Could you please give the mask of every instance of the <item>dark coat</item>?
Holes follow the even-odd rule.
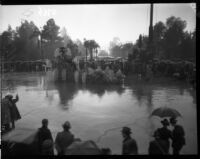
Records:
[[[149,150],[149,155],[164,155],[169,153],[167,151],[166,153],[167,146],[168,146],[164,140],[160,139],[156,139],[150,142],[148,152]]]
[[[179,125],[177,125],[173,128],[175,129],[172,131],[173,140],[172,141],[172,147],[176,148],[183,147],[181,146],[185,145],[185,133],[183,127]]]
[[[55,144],[58,153],[59,155],[63,155],[66,148],[73,143],[74,139],[74,135],[69,131],[61,131],[63,132],[59,132],[56,137],[55,142],[56,146]]]
[[[165,141],[167,146],[164,148],[166,148],[165,151],[167,153],[169,153],[170,142],[169,141],[170,137],[172,140],[172,132],[168,129],[164,127],[160,128],[156,131],[158,131],[160,135],[160,139],[164,140]]]
[[[37,133],[38,137],[38,146],[40,154],[42,151],[42,145],[44,141],[49,139],[53,141],[52,135],[50,130],[49,129],[45,127],[42,127],[38,129],[38,135]]]
[[[12,120],[11,115],[11,110],[12,104],[7,98],[3,98],[1,104],[1,118],[2,124],[1,122],[2,125],[9,124],[11,121]]]
[[[137,155],[138,153],[138,149],[136,141],[130,137],[127,138],[123,140],[122,155],[133,155],[133,154]]]
[[[12,104],[11,111],[11,119],[14,121],[21,119],[21,116],[16,105],[17,101],[18,103],[19,98],[17,97],[16,99],[12,99],[10,100]]]

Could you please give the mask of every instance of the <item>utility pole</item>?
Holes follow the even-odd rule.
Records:
[[[152,60],[153,60],[154,56],[154,50],[153,35],[153,3],[151,3],[150,6],[150,19],[149,34],[148,49],[147,61]]]
[[[151,3],[150,8],[150,20],[149,33],[149,44],[151,45],[153,41],[153,3]]]

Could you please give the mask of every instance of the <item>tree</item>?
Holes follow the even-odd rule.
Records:
[[[96,54],[97,52],[97,48],[99,47],[98,43],[94,40],[85,40],[84,43],[84,45],[86,49],[86,55],[87,57],[87,53],[89,50],[90,58],[91,59],[93,59],[93,50],[96,50]]]
[[[45,25],[43,26],[43,30],[41,31],[42,43],[43,48],[44,52],[44,57],[50,59],[52,59],[54,57],[54,53],[55,49],[57,49],[59,47],[63,46],[63,39],[60,35],[59,37],[59,31],[60,27],[56,25],[55,21],[53,20],[55,19],[49,19]]]
[[[17,46],[17,51],[19,54],[18,58],[22,60],[35,60],[41,58],[40,53],[39,55],[38,40],[36,33],[40,32],[39,31],[39,30],[32,20],[31,22],[29,22],[26,20],[24,21],[22,21],[20,26],[16,28],[15,46]]]
[[[142,35],[140,33],[139,37],[138,42],[137,40],[138,46],[140,49],[142,46]]]
[[[60,40],[60,37],[58,36],[60,27],[56,25],[54,19],[49,19],[46,24],[46,25],[43,26],[42,35],[43,39],[46,40],[47,40],[47,42],[55,43],[57,41],[55,40]]]
[[[134,47],[133,43],[126,43],[122,45],[121,48],[121,56],[119,57],[127,58],[130,53],[132,53],[133,47]]]
[[[195,51],[194,49],[195,43],[192,38],[193,38],[192,33],[185,32],[185,33],[180,45],[180,58],[185,60],[190,59],[194,59],[195,57]]]
[[[164,36],[164,45],[163,45],[165,52],[166,58],[170,58],[170,59],[175,57],[176,58],[180,57],[180,48],[181,40],[183,39],[184,35],[184,30],[186,27],[186,21],[184,21],[179,18],[177,18],[173,16],[167,18],[166,23],[166,27],[167,29]]]
[[[13,54],[13,50],[15,49],[13,45],[14,37],[15,33],[14,29],[13,31],[10,25],[9,25],[7,30],[3,32],[1,36],[0,37],[1,42],[0,40],[1,51],[2,49],[1,58],[5,60],[5,61],[7,60],[14,59],[12,58],[16,55]]]
[[[72,56],[74,57],[78,55],[79,55],[78,49],[78,45],[76,44],[70,39],[66,47],[70,49]]]

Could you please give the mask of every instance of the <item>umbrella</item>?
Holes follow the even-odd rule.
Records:
[[[151,116],[158,116],[162,118],[165,117],[179,117],[180,116],[181,118],[181,114],[176,110],[172,108],[165,107],[161,107],[156,109],[151,113]]]
[[[77,142],[73,142],[65,151],[65,155],[100,155],[101,153],[101,151],[96,144],[92,141],[75,141]]]

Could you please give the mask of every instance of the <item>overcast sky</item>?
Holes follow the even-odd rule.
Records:
[[[83,41],[84,38],[89,39],[93,39],[99,43],[102,49],[108,49],[110,41],[115,37],[119,37],[119,38],[122,43],[129,42],[135,42],[139,35],[140,34],[148,35],[149,19],[150,13],[150,4],[114,4],[110,5],[24,5],[4,6],[0,6],[0,33],[8,28],[9,23],[13,29],[21,24],[20,23],[23,19],[27,19],[29,21],[33,21],[38,27],[42,27],[46,22],[49,18],[54,18],[56,24],[60,26],[61,28],[65,27],[69,36],[74,40],[79,39]],[[177,4],[154,4],[154,24],[159,21],[165,22],[167,18],[173,15],[187,21],[187,26],[186,30],[193,31],[196,27],[196,16],[195,5],[190,3],[186,4],[181,3]]]

